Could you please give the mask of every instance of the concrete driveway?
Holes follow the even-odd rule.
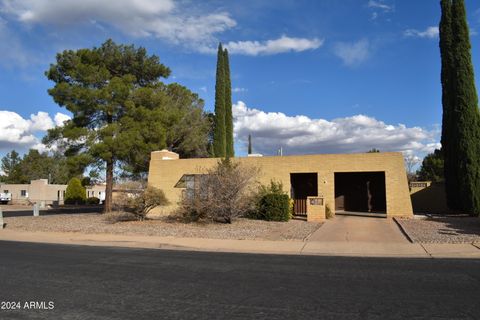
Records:
[[[389,218],[363,217],[338,215],[333,219],[329,220],[309,237],[308,241],[335,242],[342,242],[346,243],[351,242],[359,242],[390,243],[406,244],[410,243],[394,221]]]

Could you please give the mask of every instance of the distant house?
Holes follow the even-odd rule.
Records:
[[[49,184],[47,179],[39,179],[37,180],[32,180],[30,184],[0,184],[0,191],[2,192],[11,194],[11,204],[24,204],[39,203],[44,205],[55,204],[63,204],[67,185],[53,184]],[[86,187],[86,197],[98,197],[102,202],[105,198],[105,185],[95,185]]]
[[[334,213],[358,213],[379,214],[389,216],[413,216],[412,207],[403,156],[401,153],[389,152],[380,153],[332,154],[250,157],[233,158],[233,161],[260,168],[258,181],[267,185],[272,179],[282,182],[294,202],[294,214],[306,216],[308,220],[315,220],[313,212],[322,212],[322,216],[327,207]],[[157,208],[166,212],[175,209],[179,200],[185,196],[193,196],[206,171],[216,165],[219,160],[214,158],[180,159],[178,154],[165,150],[152,152],[148,178],[149,185],[162,189],[172,205],[167,208]]]

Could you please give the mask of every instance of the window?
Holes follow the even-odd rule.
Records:
[[[3,190],[4,193],[9,193],[9,190]]]
[[[176,183],[175,188],[186,188],[182,192],[182,197],[190,200],[196,198],[194,197],[199,197],[203,199],[207,198],[207,190],[203,190],[200,186],[202,183],[202,181],[208,176],[204,174],[187,174],[182,176],[180,180]]]
[[[25,190],[21,190],[20,193],[21,197],[27,197],[27,191]]]

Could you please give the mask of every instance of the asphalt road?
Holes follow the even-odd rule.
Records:
[[[210,253],[178,251],[130,249],[0,242],[0,301],[19,301],[22,307],[18,310],[0,310],[0,319],[237,319],[480,319],[480,260],[389,259],[383,258],[355,258]],[[44,302],[46,307],[51,300],[55,306],[53,310],[24,309],[25,301]]]

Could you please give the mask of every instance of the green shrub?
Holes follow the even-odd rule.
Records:
[[[96,197],[90,197],[86,199],[86,204],[91,205],[98,205],[100,203],[100,199]]]
[[[86,200],[86,191],[85,189],[82,185],[80,179],[76,178],[72,178],[69,182],[65,193],[65,198],[64,200],[65,204],[84,204]]]
[[[281,194],[271,193],[263,196],[260,201],[258,205],[257,218],[264,220],[271,221],[287,221],[291,218],[290,209],[290,200],[287,194]]]

